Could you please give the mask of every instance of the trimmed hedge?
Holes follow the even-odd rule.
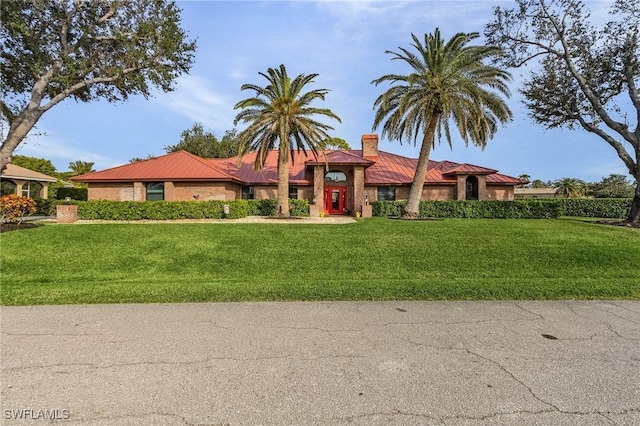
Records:
[[[436,218],[482,218],[505,219],[541,219],[556,218],[562,215],[562,203],[558,200],[539,200],[492,201],[421,201],[419,217],[425,218],[429,217]],[[373,216],[400,216],[406,201],[377,201],[372,203]]]
[[[78,202],[78,214],[81,219],[89,220],[93,219],[112,220],[163,220],[186,219],[216,219],[227,218],[234,219],[246,217],[248,212],[248,202],[244,200],[224,201],[178,201],[174,202],[160,201],[111,201],[101,200],[95,201]],[[224,204],[229,205],[229,216],[224,215]]]
[[[633,199],[631,198],[615,199],[591,198],[582,198],[580,199],[561,199],[563,207],[562,215],[567,216],[625,219],[629,216]]]
[[[277,200],[267,200],[202,201],[127,201],[123,202],[102,200],[96,201],[84,201],[74,202],[78,207],[78,214],[80,219],[89,220],[164,220],[187,219],[220,219],[224,218],[235,219],[253,215],[268,216],[276,214]],[[309,216],[309,204],[307,200],[290,200],[290,214],[294,216]],[[49,204],[55,213],[55,204],[65,203],[62,200]],[[224,216],[224,205],[229,205],[229,216]]]
[[[253,216],[272,216],[276,215],[277,203],[277,199],[270,199],[258,200],[254,199],[252,200],[248,200],[249,204],[249,211],[248,215]],[[291,216],[309,216],[310,212],[309,202],[305,199],[289,199],[289,210]]]
[[[523,199],[511,201],[421,201],[420,206],[420,217],[449,218],[484,218],[507,219],[527,219],[556,218],[560,216],[588,217],[624,219],[628,216],[633,199],[563,199]],[[406,201],[377,201],[371,203],[373,208],[373,216],[387,217],[400,216]]]

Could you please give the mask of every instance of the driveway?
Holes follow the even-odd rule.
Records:
[[[397,302],[255,303],[123,305],[1,307],[1,404],[3,425],[48,424],[41,419],[53,417],[58,425],[510,425],[514,424],[565,425],[640,425],[640,301],[478,302]]]

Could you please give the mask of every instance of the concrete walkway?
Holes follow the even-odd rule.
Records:
[[[1,393],[2,425],[48,424],[40,418],[54,415],[60,425],[529,425],[640,425],[640,301],[595,302],[396,302],[274,303],[54,306],[1,308]]]
[[[356,223],[356,219],[350,216],[345,216],[339,215],[337,216],[315,217],[291,217],[286,219],[269,216],[249,216],[237,219],[188,219],[166,220],[81,220],[71,223],[72,225],[81,224],[162,224],[183,224],[187,223],[234,224],[259,223],[272,224],[325,224],[330,225]],[[56,218],[44,217],[38,217],[30,220],[46,223],[55,223]]]

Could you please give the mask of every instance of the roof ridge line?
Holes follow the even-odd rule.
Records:
[[[223,170],[218,166],[214,164],[210,164],[206,159],[195,154],[189,152],[185,150],[181,150],[176,152],[182,152],[188,155],[195,160],[196,160],[202,164],[219,172],[220,172],[230,179],[234,179],[234,177],[230,175],[230,174]],[[219,159],[213,158],[209,159],[210,160],[217,160]]]

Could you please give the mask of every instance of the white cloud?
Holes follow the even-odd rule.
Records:
[[[188,75],[180,78],[175,91],[157,96],[154,102],[177,113],[193,121],[202,123],[205,128],[210,128],[221,133],[229,129],[234,117],[233,108],[235,102],[221,92],[213,88],[209,80],[195,75]]]
[[[90,162],[95,162],[94,167],[96,170],[113,167],[123,163],[119,160],[90,151],[76,148],[49,135],[45,128],[42,136],[31,136],[20,144],[14,155],[23,155],[51,160],[58,171],[66,171],[68,168],[68,163],[79,160]]]

